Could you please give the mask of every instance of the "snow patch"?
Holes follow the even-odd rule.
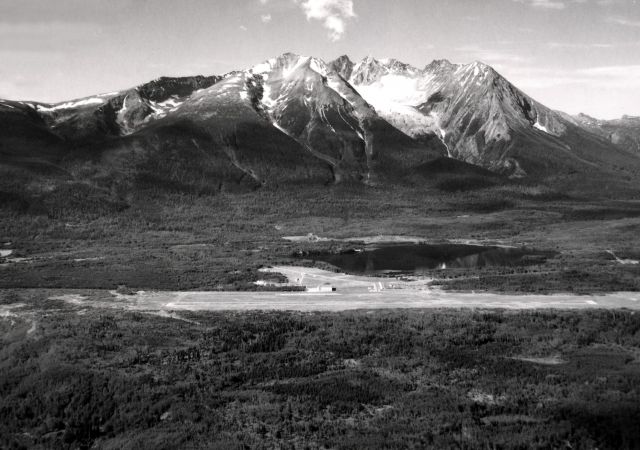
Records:
[[[390,74],[381,77],[379,81],[367,86],[359,86],[358,90],[368,102],[373,104],[385,102],[387,103],[391,102],[405,105],[416,106],[425,102],[428,98],[425,91],[419,85],[419,79],[407,76]]]
[[[118,117],[123,116],[124,114],[127,110],[128,109],[126,103],[127,103],[128,95],[124,97],[122,109],[120,109],[118,113]]]
[[[274,121],[273,123],[274,127],[288,136],[292,137],[290,133],[282,127],[276,122]]]
[[[173,97],[168,99],[163,102],[158,103],[158,106],[164,108],[176,108],[182,105],[184,103]]]
[[[310,63],[310,68],[317,73],[318,73],[323,76],[327,76],[328,71],[327,70],[326,65],[321,61],[315,58],[311,58]]]
[[[551,134],[548,129],[537,120],[533,127],[539,130],[548,134]]]
[[[50,107],[46,107],[41,105],[36,106],[37,110],[46,112],[50,111],[54,111],[64,109],[69,109],[74,108],[91,105],[104,104],[105,100],[103,98],[94,97],[90,98],[84,99],[77,101],[73,101],[55,105]]]
[[[283,69],[283,76],[284,78],[288,78],[293,74],[301,67],[308,62],[312,58],[308,57],[300,57],[296,64],[292,67],[287,67]]]
[[[360,85],[356,87],[358,92],[364,99],[368,103],[374,107],[377,113],[394,126],[410,136],[415,137],[436,132],[437,118],[430,115],[423,114],[417,107],[425,103],[433,93],[439,91],[438,87],[434,82],[434,76],[429,74],[422,76],[411,76],[406,73],[400,74],[391,73],[383,76],[377,81],[368,85]]]
[[[75,305],[82,305],[87,301],[88,297],[82,295],[76,294],[65,294],[61,295],[49,297],[49,300],[58,300]]]
[[[332,77],[331,77],[327,79],[327,86],[331,89],[337,93],[345,100],[349,103],[352,104],[352,103],[346,96],[343,92],[343,88],[342,84]]]
[[[398,103],[388,101],[378,98],[373,98],[364,94],[363,96],[368,103],[372,104],[378,114],[394,126],[402,131],[406,134],[413,137],[423,135],[432,130],[435,125],[432,117],[425,115],[412,106],[405,105]]]
[[[513,357],[512,359],[518,360],[535,364],[544,365],[549,365],[551,366],[564,364],[567,362],[559,355],[552,355],[554,356],[540,357],[527,357],[523,356]],[[598,304],[593,302],[588,304]]]
[[[263,93],[262,102],[265,107],[266,111],[271,111],[276,105],[276,101],[273,100],[271,96],[272,90],[271,91],[271,86],[265,83],[263,86]]]
[[[158,103],[151,101],[150,100],[149,105],[154,112],[156,114],[160,115],[164,113],[164,109],[158,105]]]
[[[276,62],[276,60],[274,59],[270,59],[253,67],[250,71],[252,73],[258,75],[262,75],[267,73],[271,71]]]
[[[617,256],[613,251],[609,250],[607,250],[607,254],[608,253],[615,259],[617,263],[624,265],[640,265],[640,261],[631,259],[622,259]]]

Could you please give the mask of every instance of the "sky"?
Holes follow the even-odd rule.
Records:
[[[573,114],[581,112],[606,120],[626,114],[640,116],[640,0],[145,0],[0,0],[0,98],[54,102],[125,89],[161,76],[212,75],[246,68],[287,51],[331,60],[345,53],[356,62],[369,55],[381,58],[392,57],[421,68],[434,59],[446,59],[459,64],[479,60],[493,66],[519,88],[547,106]]]

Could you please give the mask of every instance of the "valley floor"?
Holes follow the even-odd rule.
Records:
[[[3,209],[0,221],[0,448],[98,448],[102,449],[245,448],[639,448],[640,362],[640,264],[640,203],[631,199],[618,201],[571,198],[535,188],[498,186],[469,192],[335,187],[208,196],[133,193],[128,210],[104,215],[58,206],[55,211]],[[361,244],[345,241],[353,236],[409,236],[430,242],[482,242],[552,251],[556,255],[534,266],[453,269],[426,273],[423,280],[372,279],[335,274],[335,267],[305,259],[309,252],[347,250]],[[326,295],[291,292],[258,292],[257,280],[280,285],[288,278],[301,285],[333,284],[337,293]],[[327,239],[285,240],[310,233]],[[304,311],[257,311],[253,308],[308,310]]]

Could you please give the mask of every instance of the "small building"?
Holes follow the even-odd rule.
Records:
[[[318,293],[328,293],[335,292],[336,288],[331,285],[327,283],[326,284],[315,286],[317,287],[307,287],[306,290],[307,292]]]

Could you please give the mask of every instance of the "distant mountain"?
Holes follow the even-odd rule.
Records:
[[[620,119],[610,120],[599,120],[584,114],[572,117],[579,125],[605,138],[615,145],[623,149],[633,151],[640,156],[640,117],[636,117],[624,116]]]
[[[630,158],[627,153],[611,147],[601,136],[541,104],[519,90],[488,65],[478,62],[465,65],[453,64],[445,60],[434,61],[421,70],[393,59],[377,59],[368,57],[352,67],[343,57],[333,65],[348,68],[349,81],[364,98],[384,118],[397,128],[416,139],[436,133],[446,146],[449,156],[515,177],[542,176],[556,172],[592,170],[594,166],[613,171]]]
[[[539,179],[565,179],[567,174],[595,175],[615,180],[635,180],[640,168],[634,119],[625,119],[619,124],[593,123],[550,110],[518,90],[492,68],[479,62],[460,66],[441,59],[419,69],[393,59],[381,60],[369,57],[356,64],[345,55],[327,64],[320,59],[287,53],[247,69],[210,77],[161,78],[131,89],[54,104],[0,100],[0,171],[18,170],[26,186],[36,173],[58,177],[66,183],[91,184],[107,192],[125,196],[137,189],[172,189],[191,192],[255,189],[267,185],[353,182],[374,184],[416,182],[437,176],[438,171],[465,176],[483,176],[482,170],[471,168],[470,163],[506,176]]]

